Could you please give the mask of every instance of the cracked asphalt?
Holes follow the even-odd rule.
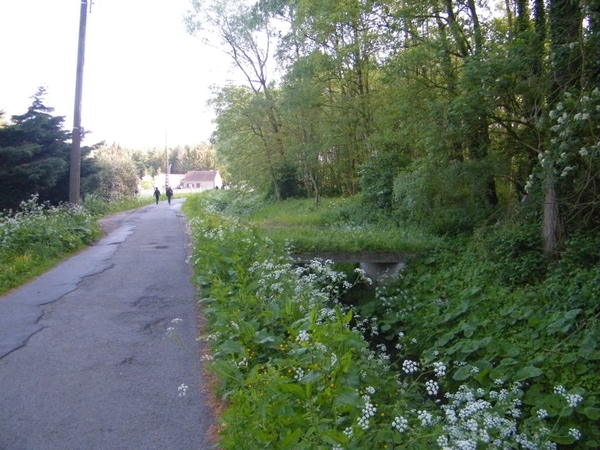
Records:
[[[95,245],[79,253],[33,281],[0,298],[0,450],[135,450],[168,449],[187,450],[212,448],[208,434],[213,419],[203,391],[203,379],[200,365],[195,290],[190,282],[191,270],[187,262],[188,250],[184,220],[180,210],[183,200],[177,199],[170,205],[164,202],[137,210],[124,216],[123,222]]]

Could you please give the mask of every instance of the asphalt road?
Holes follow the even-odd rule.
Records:
[[[188,251],[183,219],[179,211],[183,200],[174,200],[171,206],[165,201],[130,213],[122,224],[92,247],[67,260],[27,285],[0,298],[0,450],[190,450],[209,449],[208,431],[212,418],[203,393],[203,380],[200,366],[195,291],[190,282],[191,270],[186,261]],[[188,386],[183,397],[180,389],[182,385]]]

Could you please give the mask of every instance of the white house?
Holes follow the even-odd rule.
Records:
[[[181,188],[192,189],[222,189],[223,185],[221,176],[217,170],[209,170],[205,171],[188,171],[181,182]]]

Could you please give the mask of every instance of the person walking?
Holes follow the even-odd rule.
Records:
[[[168,198],[168,203],[171,204],[171,199],[173,196],[173,191],[171,187],[169,185],[166,190],[167,200]]]
[[[157,206],[160,198],[160,192],[158,188],[159,187],[155,187],[154,194],[153,194],[156,200],[156,201]]]

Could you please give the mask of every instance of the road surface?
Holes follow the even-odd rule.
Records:
[[[212,418],[205,399],[199,353],[195,291],[190,282],[191,270],[186,261],[188,249],[183,218],[180,211],[183,200],[174,200],[170,206],[165,202],[149,206],[123,216],[123,222],[94,246],[74,256],[28,284],[0,298],[0,450],[149,450],[154,449],[198,450],[212,448],[208,434]]]

